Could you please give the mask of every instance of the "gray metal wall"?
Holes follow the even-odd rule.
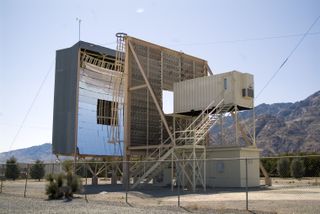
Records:
[[[74,46],[71,48],[56,51],[56,65],[55,78],[54,101],[53,130],[52,137],[52,149],[54,154],[58,154],[69,155],[74,153],[75,134],[76,126],[75,122],[76,118],[77,77],[78,55],[78,47]]]
[[[77,138],[76,138],[78,127],[77,121],[78,115],[77,107],[79,105],[77,100],[79,88],[78,87],[78,77],[79,73],[78,62],[78,55],[79,50],[86,50],[115,57],[115,51],[107,48],[81,41],[71,47],[66,49],[58,50],[56,52],[55,84],[54,95],[53,129],[52,136],[52,150],[54,154],[66,155],[70,155],[74,154],[75,143],[77,143]],[[91,156],[96,154],[87,154]]]

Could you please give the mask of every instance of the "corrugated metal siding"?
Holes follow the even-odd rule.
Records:
[[[229,104],[238,105],[245,108],[253,108],[253,102],[252,98],[246,98],[242,97],[242,88],[248,88],[249,86],[253,86],[253,76],[249,74],[234,71],[231,72],[188,80],[174,84],[174,113],[185,113],[193,111],[199,111],[203,110],[215,99],[215,103],[210,107],[214,107],[218,103],[224,98],[224,103]],[[227,81],[227,90],[224,89],[224,79],[228,80]]]

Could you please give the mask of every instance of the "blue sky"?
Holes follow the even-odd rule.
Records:
[[[78,39],[78,25],[75,17],[81,18],[81,40],[103,45],[115,49],[115,32],[124,32],[139,38],[206,59],[214,73],[218,73],[234,70],[255,74],[255,86],[256,94],[260,91],[299,41],[303,34],[320,14],[320,1],[316,0],[297,1],[293,0],[255,1],[238,0],[204,1],[173,0],[151,1],[85,1],[1,0],[0,6],[0,152],[51,142],[51,138],[53,103],[55,50],[72,46]],[[320,89],[320,22],[318,22],[281,71],[257,99],[256,103],[294,102],[305,98]],[[18,136],[13,140],[48,70],[49,74]]]

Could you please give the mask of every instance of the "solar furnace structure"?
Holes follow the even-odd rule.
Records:
[[[240,138],[249,146],[255,146],[254,134],[248,135],[238,121],[238,110],[253,109],[253,75],[235,71],[219,75],[213,75],[206,60],[132,37],[122,33],[118,33],[116,51],[82,41],[69,48],[57,51],[53,131],[53,153],[62,155],[87,156],[123,156],[123,184],[128,185],[133,188],[152,182],[161,182],[166,185],[170,182],[173,189],[173,184],[178,175],[184,182],[180,184],[195,192],[196,186],[201,186],[205,189],[207,185],[207,169],[213,168],[204,162],[208,154],[209,140],[208,135],[210,130],[214,125],[221,124],[221,136],[223,136],[223,117],[227,115],[232,116],[235,122],[235,133],[233,141],[237,143]],[[166,91],[172,92],[174,96],[174,112],[170,114],[164,114],[164,95]],[[147,162],[128,162],[139,159]],[[174,160],[186,160],[188,164],[178,161]],[[259,164],[255,164],[254,172]]]

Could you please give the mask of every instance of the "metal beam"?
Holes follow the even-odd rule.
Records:
[[[207,64],[206,64],[208,71],[210,75],[213,75],[213,73],[209,65]]]
[[[166,120],[165,117],[164,113],[158,102],[153,90],[149,82],[144,70],[132,45],[130,41],[131,40],[128,40],[128,44],[136,62],[143,77],[148,89],[153,100],[160,115],[162,121],[173,143],[174,141],[174,139],[168,125]]]
[[[135,86],[129,88],[130,91],[133,91],[146,88],[148,86],[145,84],[141,85]]]
[[[159,145],[147,145],[149,146],[145,145],[147,146],[129,146],[128,148],[131,150],[138,150],[151,149],[155,149],[159,148]],[[161,145],[162,148],[169,148],[172,146],[170,145]]]

